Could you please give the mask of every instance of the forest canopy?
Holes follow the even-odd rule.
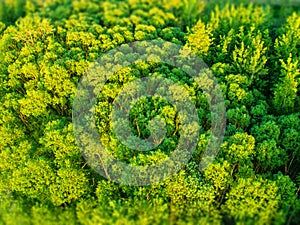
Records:
[[[298,1],[242,1],[152,0],[4,0],[0,2],[0,205],[0,224],[214,224],[300,224],[300,28],[300,5]],[[124,45],[128,55],[116,54],[116,58],[136,57],[126,45],[132,42],[154,40],[170,42],[190,50],[205,62],[220,86],[226,107],[226,131],[217,156],[205,170],[198,169],[211,135],[212,116],[207,97],[192,78],[180,69],[161,63],[137,63],[121,69],[114,74],[97,96],[95,127],[108,150],[117,159],[132,165],[152,165],[168,157],[178,144],[183,130],[175,107],[163,99],[155,96],[141,98],[130,110],[129,123],[131,131],[137,138],[146,139],[150,136],[149,121],[157,116],[166,122],[166,137],[154,151],[138,152],[122,144],[113,132],[111,119],[112,103],[124,86],[139,77],[168,78],[185,88],[196,107],[199,120],[199,136],[196,150],[186,165],[177,173],[161,182],[143,186],[129,186],[116,183],[99,175],[82,155],[74,134],[72,119],[72,110],[77,86],[84,74],[97,59],[116,47]],[[182,101],[183,96],[178,93],[177,98]],[[190,133],[197,129],[190,127]]]

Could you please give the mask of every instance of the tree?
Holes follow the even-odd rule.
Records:
[[[300,206],[299,200],[300,166],[299,73],[299,7],[295,6],[239,1],[203,1],[189,0],[184,1],[136,0],[6,0],[0,2],[0,218],[0,224],[213,224],[299,224]],[[96,164],[100,169],[102,164],[97,161],[88,163],[76,142],[73,130],[72,115],[75,91],[80,80],[87,70],[101,56],[107,70],[112,69],[115,62],[119,62],[113,75],[98,94],[95,106],[95,124],[100,138],[109,153],[119,160],[134,166],[150,166],[167,159],[182,139],[185,148],[194,143],[196,150],[176,174],[159,183],[146,186],[125,186],[104,178],[92,169]],[[175,105],[160,96],[144,96],[128,109],[129,126],[125,133],[131,132],[129,147],[119,139],[115,128],[122,128],[126,121],[120,113],[112,122],[113,105],[125,86],[139,78],[148,78],[153,82],[146,87],[134,86],[121,99],[125,102],[139,91],[156,88],[162,79],[167,79],[175,83],[167,88],[158,88],[160,92],[172,91],[174,102],[186,107],[188,96],[197,109],[181,118]],[[212,149],[219,153],[205,170],[198,170],[212,135],[212,122],[215,117],[211,112],[220,108],[208,106],[210,98],[219,99],[215,92],[206,95],[204,90],[215,86],[212,76],[216,77],[225,100],[228,126],[220,149]],[[157,61],[157,59],[169,61],[171,57],[165,57],[165,51],[177,54],[170,42],[154,49],[142,43],[134,49],[128,43],[152,39],[169,41],[192,51],[202,58],[211,69],[201,70],[201,79],[188,76],[185,71],[196,72],[189,64],[190,55],[183,51],[186,57],[180,60],[174,57],[184,70]],[[146,148],[153,146],[142,141],[151,137],[156,147],[148,152],[135,151],[134,146]],[[154,53],[144,62],[131,63],[141,58],[137,53]],[[181,119],[195,119],[197,114],[200,123],[183,124]],[[118,46],[122,50],[113,55],[105,54]],[[181,162],[189,155],[183,151],[177,158]],[[140,179],[125,174],[121,179]],[[153,181],[162,174],[152,174]],[[161,140],[160,131],[165,131],[165,135]],[[286,21],[282,26],[278,26],[279,21]],[[97,84],[98,80],[94,79],[90,84]]]
[[[298,68],[298,60],[292,61],[292,56],[291,54],[286,63],[282,60],[280,60],[282,65],[281,73],[282,79],[281,77],[281,82],[276,85],[276,89],[274,91],[274,98],[273,103],[277,114],[284,114],[293,113],[294,111],[295,105],[297,98],[297,93],[298,81],[297,77],[300,73],[300,71]]]

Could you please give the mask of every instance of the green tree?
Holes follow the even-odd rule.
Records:
[[[282,79],[281,77],[281,82],[277,84],[275,89],[274,92],[274,98],[273,103],[277,114],[286,114],[293,113],[295,109],[295,105],[297,98],[297,88],[299,84],[298,82],[299,78],[297,77],[300,73],[300,71],[298,68],[298,60],[292,61],[292,56],[291,54],[289,58],[288,58],[286,63],[282,60],[280,60],[282,65],[281,73]]]

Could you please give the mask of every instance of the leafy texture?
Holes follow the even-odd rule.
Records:
[[[278,1],[255,1],[251,3],[247,1],[227,1],[162,0],[5,0],[0,2],[0,208],[0,224],[192,224],[300,224],[300,205],[299,200],[300,186],[300,102],[299,91],[300,7],[296,4],[270,4]],[[77,84],[86,71],[100,56],[120,45],[136,41],[156,39],[168,41],[189,49],[203,59],[216,77],[224,96],[226,107],[227,127],[225,136],[218,155],[205,171],[199,171],[199,165],[210,139],[212,117],[206,96],[193,79],[179,69],[165,64],[140,62],[121,69],[104,85],[95,105],[96,125],[100,137],[110,153],[118,159],[133,165],[152,165],[167,158],[177,146],[182,128],[175,107],[161,97],[142,97],[130,110],[129,123],[134,138],[147,139],[150,135],[150,120],[157,117],[166,122],[166,136],[157,148],[148,152],[139,152],[123,145],[114,133],[111,118],[112,104],[125,85],[137,78],[150,77],[155,80],[162,77],[170,79],[184,88],[197,108],[200,126],[197,148],[189,162],[176,174],[160,183],[142,187],[123,186],[101,177],[84,160],[74,137],[72,119],[72,107]],[[115,60],[135,59],[136,55],[125,44],[122,50],[127,54],[117,54]],[[180,90],[175,89],[176,100],[185,100]],[[212,85],[209,79],[202,79],[206,86]],[[191,133],[197,128],[190,126],[186,131]],[[155,49],[158,53],[163,54],[164,49]]]

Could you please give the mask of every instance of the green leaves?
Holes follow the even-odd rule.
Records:
[[[200,19],[192,29],[192,33],[186,37],[187,41],[187,42],[186,46],[196,54],[200,55],[206,55],[213,40],[211,33],[212,32],[210,27],[205,25]]]
[[[274,139],[272,140],[278,141],[278,140],[280,133],[280,129],[278,125],[273,121],[267,121],[269,122],[264,122],[259,126],[254,126],[252,129],[252,133],[255,137],[258,142],[265,140]]]
[[[238,129],[240,128],[245,129],[250,125],[250,120],[251,118],[245,106],[241,107],[243,108],[229,109],[227,112],[227,116],[228,122],[229,122],[233,125]]]
[[[286,22],[281,28],[280,36],[275,40],[275,49],[276,57],[285,61],[290,57],[290,54],[299,56],[299,50],[298,52],[300,41],[300,37],[299,39],[300,33],[299,34],[300,23],[300,19],[299,15],[295,12],[287,18]],[[280,66],[278,61],[279,66]]]
[[[267,172],[272,171],[280,166],[284,165],[285,164],[287,160],[286,151],[277,146],[276,140],[272,139],[270,140],[265,140],[261,143],[258,144],[256,149],[257,153],[257,159],[259,162],[258,166],[262,167],[262,171]]]
[[[297,92],[298,92],[297,88],[299,84],[297,76],[300,74],[300,70],[298,68],[298,60],[292,61],[292,55],[291,53],[288,59],[286,64],[283,60],[280,60],[280,61],[282,65],[281,73],[282,79],[281,77],[281,82],[276,85],[276,90],[275,88],[274,95],[273,104],[278,115],[279,114],[286,114],[293,113],[295,109],[295,105],[297,98]]]
[[[217,193],[219,193],[223,191],[226,191],[229,187],[234,182],[233,177],[233,169],[229,162],[226,160],[222,160],[221,162],[217,162],[212,164],[204,171],[205,177],[209,182],[213,184],[215,188]]]
[[[256,223],[263,224],[270,223],[274,220],[279,221],[284,221],[283,214],[278,211],[279,201],[277,194],[278,188],[275,182],[271,181],[259,177],[257,178],[240,178],[236,184],[231,188],[230,192],[226,195],[227,200],[223,207],[224,211],[227,212],[228,216],[234,218],[240,224],[252,224]]]
[[[47,115],[47,104],[50,100],[50,95],[45,95],[45,93],[40,91],[28,91],[27,94],[26,98],[21,99],[18,101],[20,105],[20,111],[23,115],[28,117],[31,116],[37,117],[41,115]]]
[[[220,223],[220,216],[218,210],[214,207],[215,199],[215,193],[214,188],[210,185],[205,183],[201,178],[197,177],[197,172],[192,169],[187,172],[183,170],[172,179],[168,183],[167,191],[170,198],[171,221],[180,220],[180,224],[186,223],[190,223],[196,219],[202,221],[206,221],[206,223],[211,224],[213,223],[218,224]]]
[[[58,206],[63,204],[70,203],[73,201],[76,201],[81,198],[85,195],[88,194],[89,190],[90,189],[88,180],[84,172],[80,169],[76,169],[70,164],[57,170],[57,173],[55,177],[55,182],[52,183],[49,188],[51,201],[53,204]]]
[[[232,136],[228,139],[229,140],[224,142],[221,148],[221,155],[227,160],[233,164],[246,165],[250,163],[253,158],[255,154],[255,140],[253,136],[246,133],[236,133],[236,134]]]
[[[203,224],[298,224],[300,208],[299,200],[300,126],[299,76],[300,20],[297,7],[251,3],[240,4],[211,2],[191,0],[128,0],[124,1],[112,0],[103,1],[95,0],[6,0],[0,2],[0,192],[0,224]],[[135,144],[137,138],[146,139],[153,133],[160,131],[161,126],[153,126],[152,118],[165,121],[166,137],[157,148],[149,152],[139,152],[124,146],[113,132],[111,120],[112,104],[125,85],[137,78],[152,76],[155,81],[161,76],[182,85],[196,106],[201,127],[196,151],[191,159],[177,174],[158,184],[142,187],[129,187],[116,184],[101,178],[85,161],[74,139],[71,112],[76,86],[88,67],[109,50],[126,43],[153,39],[164,40],[184,46],[203,58],[218,79],[226,101],[228,126],[222,147],[216,160],[203,171],[198,171],[203,152],[208,143],[212,118],[207,98],[195,82],[182,71],[167,65],[141,62],[121,69],[104,85],[95,108],[96,124],[102,140],[112,155],[132,165],[153,165],[168,158],[177,145],[180,137],[184,135],[186,144],[193,141],[192,135],[197,127],[193,124],[183,128],[175,107],[158,97],[143,98],[130,109],[130,127],[133,134],[131,141]],[[128,45],[122,45],[122,52],[110,60],[109,69],[115,61],[122,61],[127,65],[138,57]],[[180,90],[173,87],[175,100],[184,104],[185,97]],[[146,49],[141,45],[138,51],[158,52],[161,56],[169,45],[159,49]],[[213,85],[207,74],[202,76],[201,82],[205,88]],[[191,67],[184,65],[185,70],[192,71]],[[282,26],[276,23],[287,20]],[[128,95],[134,95],[134,90]]]

